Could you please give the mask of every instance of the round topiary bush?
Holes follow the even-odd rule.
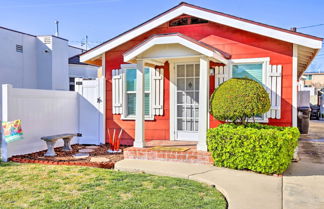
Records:
[[[263,86],[259,83],[251,79],[247,78],[232,78],[219,86],[214,92],[211,97],[210,104],[210,110],[212,115],[217,119],[223,121],[227,121],[229,120],[237,124],[245,124],[248,119],[258,115],[266,113],[270,108],[270,101],[269,96],[267,92]]]

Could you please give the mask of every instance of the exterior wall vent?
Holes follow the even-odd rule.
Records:
[[[169,24],[170,27],[178,26],[187,25],[199,24],[208,23],[208,20],[201,19],[196,17],[193,17],[184,15],[182,16],[177,18],[170,21]]]
[[[23,46],[21,45],[16,44],[16,52],[23,53]]]
[[[45,37],[44,39],[44,43],[47,44],[51,44],[51,37]]]

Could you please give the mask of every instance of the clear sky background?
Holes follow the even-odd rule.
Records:
[[[71,45],[80,46],[81,42],[84,42],[86,34],[88,36],[90,48],[119,34],[159,14],[180,3],[180,0],[0,0],[0,26],[36,35],[47,35],[55,33],[55,20],[60,21],[60,36],[69,40]],[[292,27],[299,27],[298,31],[320,37],[324,37],[324,0],[269,0],[265,1],[259,0],[187,0],[186,2],[218,11],[264,23],[289,29]],[[321,68],[324,73],[324,50],[322,50],[314,61],[312,65],[309,69],[313,71]],[[299,28],[313,25],[321,25],[316,27]]]

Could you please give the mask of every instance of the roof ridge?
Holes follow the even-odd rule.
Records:
[[[319,41],[323,41],[323,38],[317,37],[315,36],[302,33],[293,31],[275,26],[270,25],[258,22],[243,18],[217,11],[198,6],[184,2],[180,2],[179,4],[163,12],[144,22],[120,34],[104,42],[89,50],[88,51],[81,54],[82,57],[82,55],[90,53],[96,49],[121,37],[147,24],[148,24],[158,18],[162,17],[166,14],[181,7],[190,7],[195,9],[204,11],[210,13],[214,13],[214,14],[229,18],[236,19],[236,20],[263,27],[270,29],[279,31],[284,33],[288,33],[294,35]],[[283,41],[290,42],[286,40],[285,40]]]
[[[186,2],[182,2],[177,6],[184,5],[197,8],[204,10],[211,11],[209,12],[214,12],[224,16],[227,16],[232,18],[250,22],[250,23],[259,24],[263,26],[274,28],[278,29],[283,30],[286,32],[293,33],[291,34],[301,35],[309,37],[312,37],[317,39],[324,40],[324,38],[313,35],[308,34],[296,31],[293,31],[289,29],[284,28],[277,26],[271,25],[256,21],[241,17],[240,17],[226,13],[215,10],[210,9],[192,4]]]

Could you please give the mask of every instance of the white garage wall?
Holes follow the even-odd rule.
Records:
[[[66,133],[78,133],[78,95],[76,92],[64,91],[42,90],[13,88],[11,85],[6,84],[2,86],[2,97],[3,101],[2,112],[2,121],[11,121],[19,119],[22,121],[22,127],[24,134],[24,139],[7,144],[5,143],[2,144],[2,161],[14,155],[30,153],[47,149],[46,143],[39,138],[45,136]],[[63,144],[62,140],[59,140],[56,146],[62,146]],[[78,142],[75,137],[73,143]]]
[[[73,64],[69,64],[69,77],[91,79],[96,79],[98,76],[98,68],[100,67],[89,65]]]
[[[77,55],[81,54],[82,53],[86,51],[80,48],[69,45],[68,48],[68,56],[69,58],[74,56]]]

